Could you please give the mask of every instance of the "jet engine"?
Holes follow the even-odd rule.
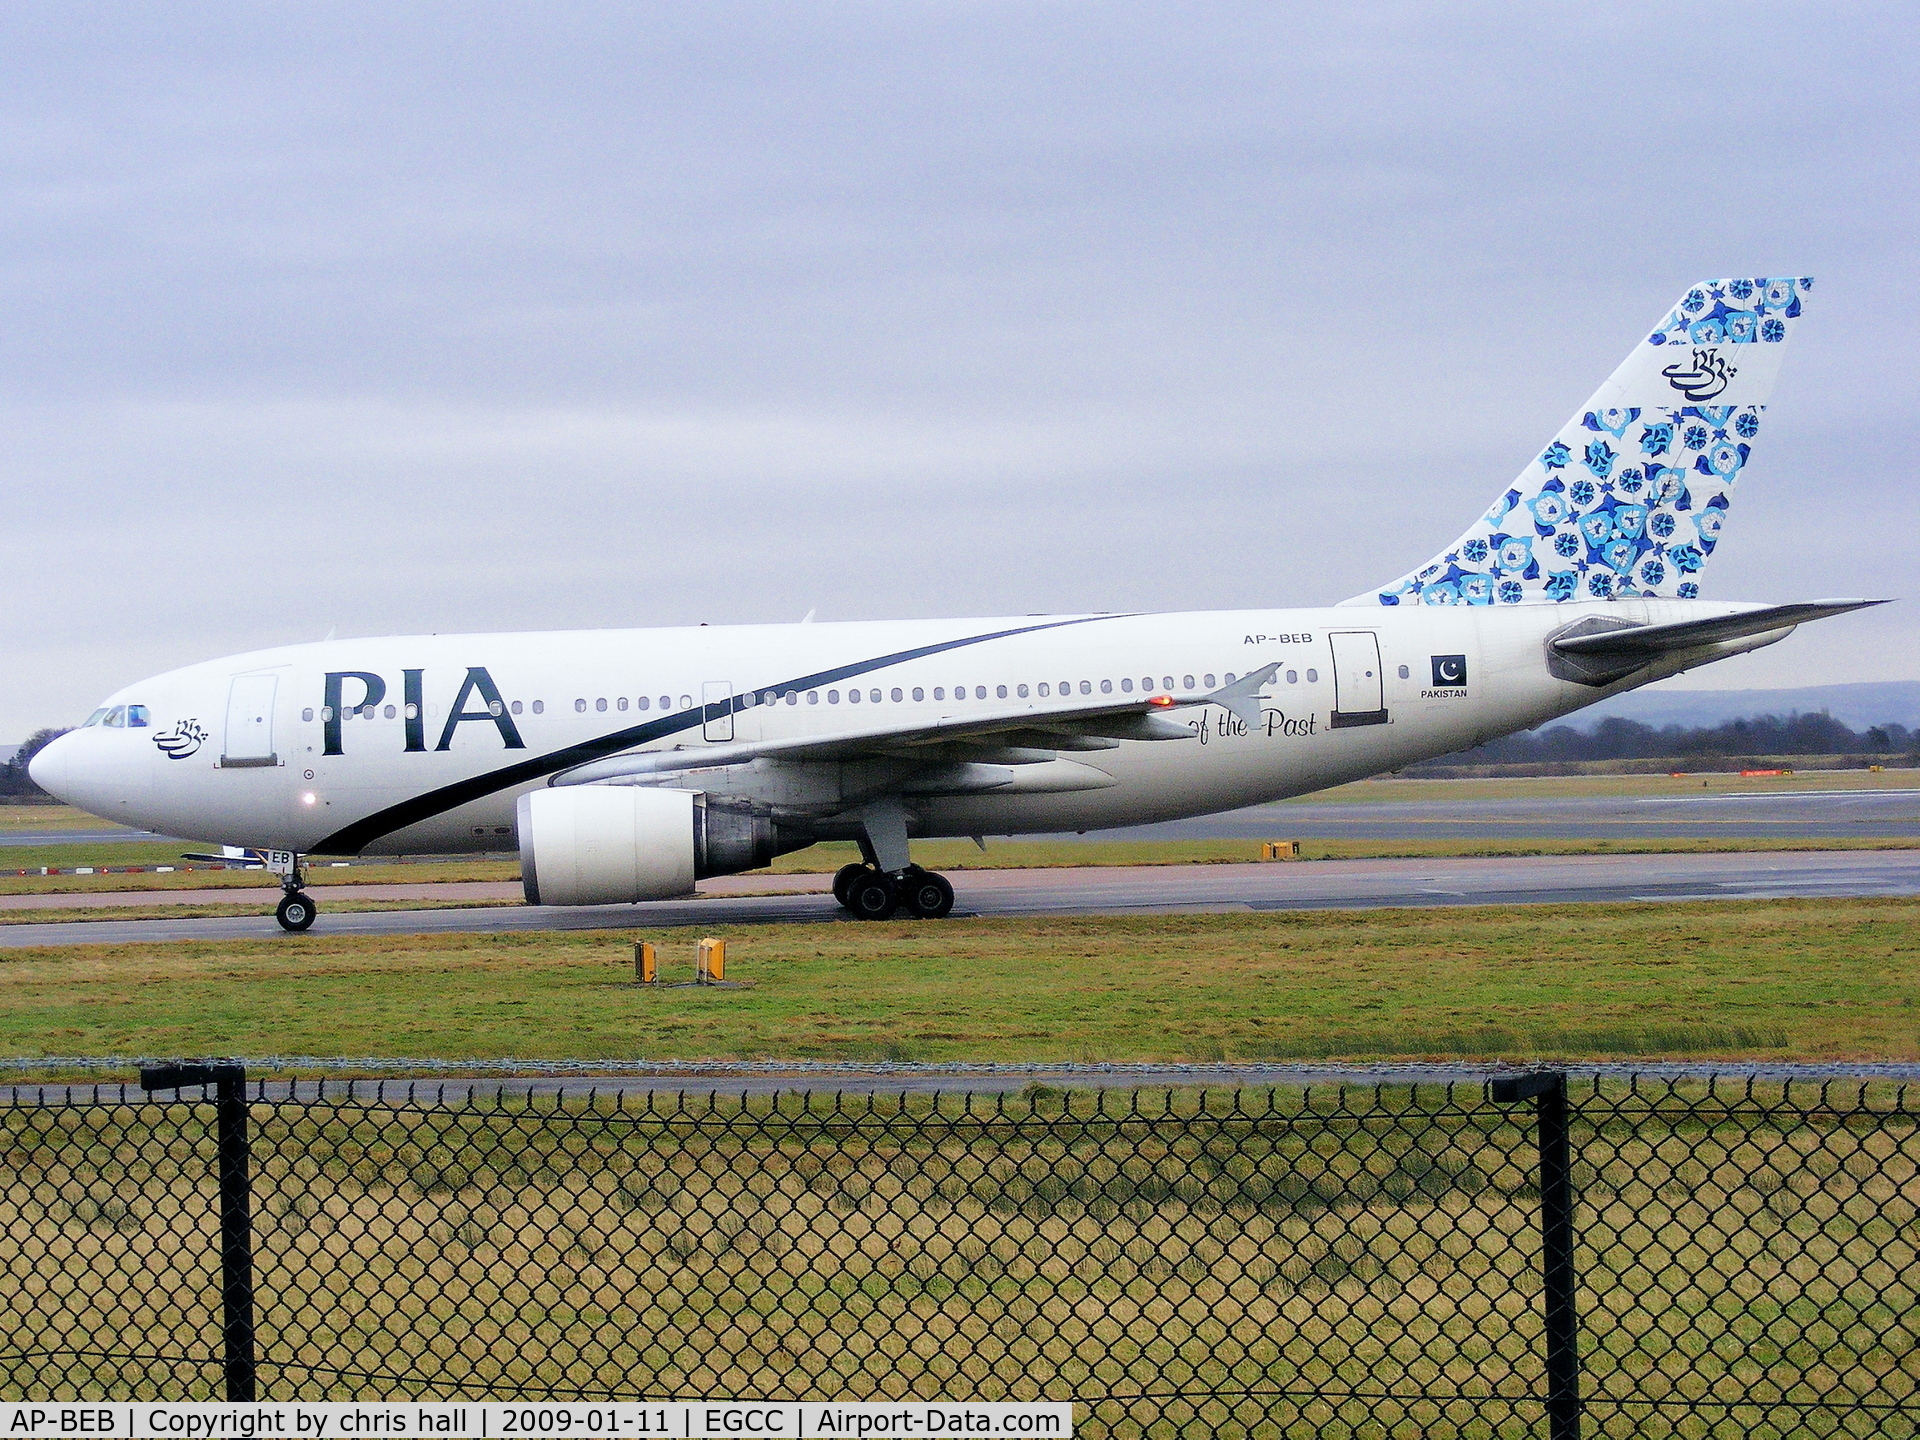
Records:
[[[752,869],[769,863],[776,854],[810,842],[795,836],[784,848],[770,815],[712,801],[702,793],[649,787],[585,785],[535,790],[518,798],[517,813],[524,894],[529,905],[590,905],[664,899],[689,893],[697,879]]]

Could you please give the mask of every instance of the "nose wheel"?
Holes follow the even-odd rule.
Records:
[[[281,928],[294,933],[303,932],[311,927],[317,915],[317,906],[303,889],[304,869],[301,855],[290,851],[270,850],[261,853],[267,865],[279,878],[284,893],[275,911],[275,917]]]
[[[303,932],[312,926],[317,914],[317,907],[308,895],[298,889],[290,889],[284,894],[275,912],[276,921],[288,932]]]
[[[944,876],[912,866],[894,876],[866,865],[855,864],[844,867],[834,876],[833,889],[836,900],[857,919],[884,920],[903,910],[915,918],[942,919],[953,910],[954,891]]]

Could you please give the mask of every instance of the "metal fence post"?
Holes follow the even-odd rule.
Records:
[[[1579,1440],[1581,1421],[1577,1322],[1574,1211],[1567,1076],[1562,1072],[1537,1072],[1490,1081],[1489,1096],[1494,1103],[1511,1104],[1530,1098],[1535,1100],[1539,1145],[1548,1432],[1549,1440]]]
[[[141,1087],[147,1091],[211,1085],[215,1088],[215,1124],[221,1231],[223,1365],[227,1400],[248,1402],[256,1400],[256,1374],[251,1235],[249,1112],[245,1094],[245,1068],[237,1064],[191,1064],[142,1068]]]

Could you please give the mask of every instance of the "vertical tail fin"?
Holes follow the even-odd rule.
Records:
[[[1342,603],[1351,605],[1539,603],[1652,596],[1697,597],[1701,571],[1717,545],[1740,473],[1748,462],[1786,345],[1813,282],[1806,278],[1732,278],[1697,283],[1474,526],[1433,560],[1388,585]]]

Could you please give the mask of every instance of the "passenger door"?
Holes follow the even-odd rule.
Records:
[[[1384,702],[1383,680],[1377,638],[1374,632],[1333,632],[1329,636],[1332,648],[1335,685],[1335,705],[1331,720],[1331,727],[1338,728],[1387,723],[1389,718]]]
[[[226,717],[224,741],[220,763],[223,768],[274,767],[280,763],[273,745],[273,717],[278,678],[273,675],[245,675],[232,679]]]

